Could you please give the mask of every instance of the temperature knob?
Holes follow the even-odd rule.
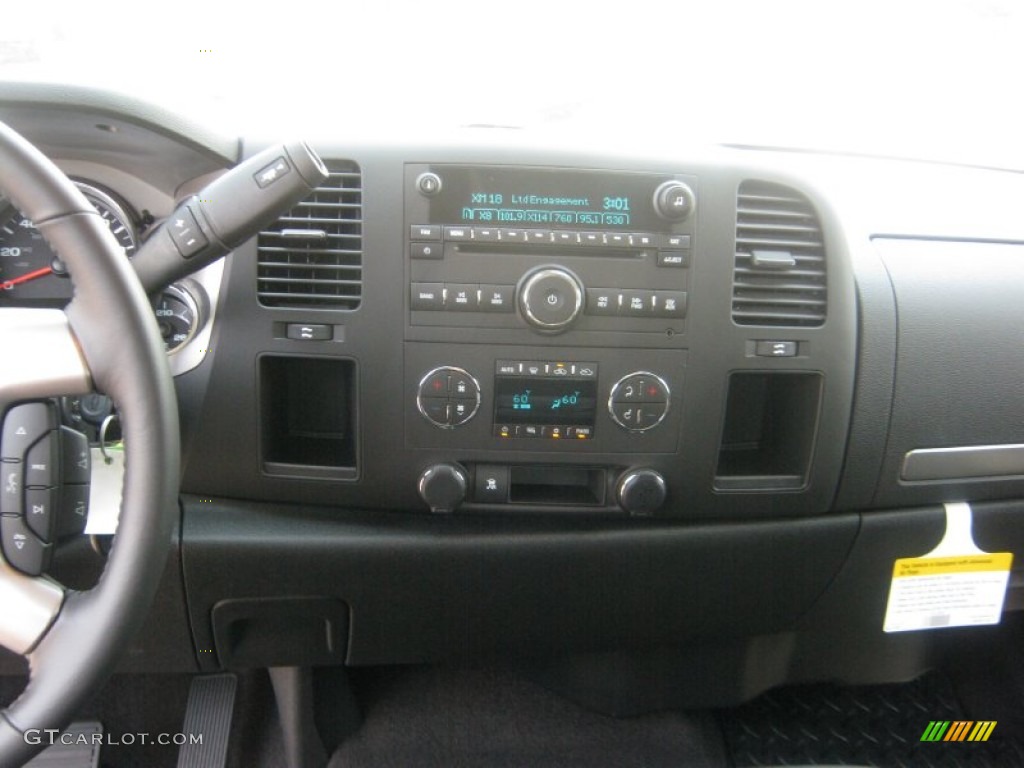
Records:
[[[539,330],[554,333],[566,329],[582,311],[584,296],[584,288],[581,280],[568,270],[560,267],[543,267],[529,274],[523,279],[519,291],[519,306],[525,320]]]

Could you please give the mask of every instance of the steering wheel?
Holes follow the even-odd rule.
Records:
[[[47,744],[31,745],[24,734],[31,729],[62,729],[113,670],[116,659],[144,621],[165,565],[177,503],[180,451],[176,400],[164,348],[143,289],[104,221],[62,172],[19,134],[0,122],[0,191],[33,223],[70,270],[74,296],[65,310],[0,308],[0,415],[14,403],[97,389],[111,396],[119,408],[126,458],[118,531],[103,573],[95,587],[85,592],[71,591],[46,576],[29,577],[11,567],[0,553],[0,644],[28,659],[31,677],[20,697],[0,713],[0,766],[19,766]]]

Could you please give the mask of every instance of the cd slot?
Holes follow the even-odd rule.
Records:
[[[527,256],[541,256],[545,258],[586,256],[588,258],[642,259],[652,248],[613,249],[609,248],[598,249],[582,245],[570,246],[557,244],[545,245],[541,244],[499,243],[461,243],[448,245],[454,252],[463,255],[497,255],[506,256],[510,253]]]

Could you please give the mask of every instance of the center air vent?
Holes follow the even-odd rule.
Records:
[[[820,224],[812,204],[801,194],[786,186],[760,181],[745,181],[740,185],[738,195],[736,244],[732,313],[733,320],[739,325],[812,327],[822,325],[826,319],[827,301],[825,252]]]
[[[361,175],[357,164],[347,161],[326,163],[330,170],[329,178],[309,196],[258,235],[258,299],[264,306],[277,307],[339,309],[356,309],[360,306],[362,283],[362,202]]]

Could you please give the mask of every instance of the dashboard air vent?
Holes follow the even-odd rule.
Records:
[[[732,311],[733,320],[739,325],[812,327],[824,324],[827,309],[826,266],[823,238],[817,215],[807,198],[789,187],[763,181],[743,181],[738,190],[736,245]]]
[[[260,303],[269,307],[340,309],[356,309],[360,306],[362,283],[362,195],[360,170],[354,162],[327,162],[330,173],[329,178],[309,196],[259,234],[257,243],[258,255],[257,293]]]

